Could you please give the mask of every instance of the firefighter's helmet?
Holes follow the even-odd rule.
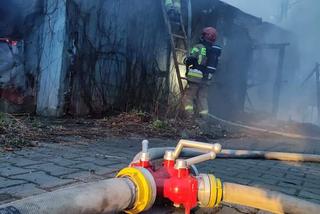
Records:
[[[203,29],[202,32],[202,38],[207,41],[210,42],[214,43],[216,41],[217,35],[217,30],[215,28],[211,27],[207,27]]]

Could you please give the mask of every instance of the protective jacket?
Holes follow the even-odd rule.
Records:
[[[180,11],[181,9],[181,0],[165,0],[165,5],[168,11],[171,10]]]
[[[213,44],[202,40],[201,42],[197,44],[191,49],[191,53],[189,57],[187,57],[186,61],[186,65],[190,68],[188,69],[187,70],[186,77],[189,79],[197,79],[208,80],[210,75],[208,74],[212,74],[216,71],[221,53],[222,49],[220,46],[216,45],[211,45]]]

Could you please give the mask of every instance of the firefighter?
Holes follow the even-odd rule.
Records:
[[[207,92],[209,83],[218,66],[219,58],[221,54],[221,47],[215,44],[217,37],[217,30],[212,27],[207,27],[203,29],[203,30],[198,44],[194,45],[191,50],[190,55],[185,59],[185,63],[187,67],[186,78],[187,76],[188,84],[183,100],[184,106],[187,113],[193,115],[206,117],[208,113],[208,109]]]
[[[165,6],[167,10],[168,15],[172,21],[179,21],[180,16],[181,12],[181,0],[164,0],[165,2]]]

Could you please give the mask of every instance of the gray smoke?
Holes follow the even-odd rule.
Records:
[[[40,5],[42,1],[38,0],[12,0],[8,1],[2,0],[0,2],[0,37],[8,37],[16,39],[22,38],[25,31],[29,27],[27,22],[33,22],[32,17],[36,16],[39,12],[41,6]]]
[[[280,106],[280,118],[285,120],[290,119],[306,122],[317,122],[316,117],[317,117],[316,102],[315,77],[311,78],[308,83],[303,86],[300,85],[314,67],[316,62],[320,62],[320,27],[319,23],[320,19],[320,0],[256,0],[222,0],[246,12],[261,18],[265,21],[270,22],[290,31],[296,37],[296,44],[290,44],[297,46],[299,51],[299,66],[296,73],[294,74],[290,71],[285,71],[285,79],[290,79],[290,82],[284,85],[282,95]],[[296,64],[289,59],[287,58],[287,64]],[[293,79],[289,75],[295,75]]]

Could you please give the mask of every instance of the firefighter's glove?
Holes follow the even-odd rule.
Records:
[[[198,66],[198,59],[196,57],[192,56],[189,56],[184,59],[184,63],[187,67],[192,68],[194,68]]]

